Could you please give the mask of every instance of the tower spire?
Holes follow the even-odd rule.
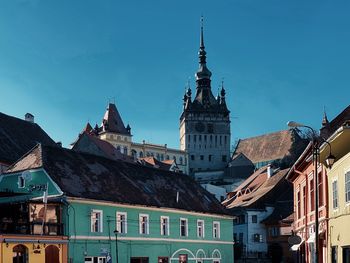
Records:
[[[325,108],[324,106],[324,111],[322,123],[322,127],[324,127],[328,125],[329,123],[326,112]]]
[[[196,74],[196,78],[197,80],[204,79],[210,79],[212,73],[209,70],[206,65],[206,53],[204,43],[204,32],[203,34],[204,28],[204,20],[203,16],[201,16],[201,20],[200,35],[200,46],[198,54],[199,56],[199,68]]]

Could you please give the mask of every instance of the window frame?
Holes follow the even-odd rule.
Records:
[[[216,239],[220,239],[221,237],[221,226],[219,221],[213,221],[213,238]],[[215,233],[215,229],[217,229],[217,236]],[[214,226],[217,225],[217,227]]]
[[[205,238],[205,223],[203,219],[198,219],[197,222],[197,237],[200,238]],[[200,233],[200,228],[202,232],[201,231],[201,236]],[[202,224],[200,227],[200,223]]]
[[[345,171],[344,179],[345,195],[345,203],[348,205],[350,202],[350,170],[346,170],[348,171]],[[347,177],[348,175],[348,179],[347,181]]]
[[[339,207],[339,193],[338,180],[336,179],[332,181],[332,206],[333,210],[337,210]],[[334,191],[334,184],[336,187],[336,191]],[[336,206],[334,206],[334,204],[336,201]]]
[[[170,234],[170,230],[169,225],[170,227],[170,221],[169,216],[160,216],[160,232],[161,236],[169,236]],[[163,232],[163,219],[167,219],[166,226],[166,233]]]
[[[186,218],[180,218],[179,223],[180,223],[179,227],[180,227],[179,231],[180,229],[180,234],[179,232],[180,237],[188,237],[188,219]],[[182,224],[181,225],[182,221],[186,222],[185,223],[185,235],[182,235],[182,230],[181,232]]]
[[[127,234],[127,212],[123,212],[117,211],[116,214],[116,229],[118,232],[118,234]],[[125,217],[124,221],[119,221],[118,220],[118,216],[120,215],[125,216]],[[121,223],[122,223],[124,222],[124,232],[119,231],[122,230],[120,229],[121,227]]]
[[[149,235],[149,214],[145,214],[141,213],[139,215],[139,234],[142,235]],[[147,232],[143,233],[142,230],[142,223],[144,222],[140,220],[144,217],[146,217],[146,223],[145,221],[146,225],[145,230]]]
[[[103,231],[103,210],[97,209],[93,209],[91,210],[90,221],[90,232],[93,233],[102,233]],[[98,224],[98,231],[94,231],[96,230],[93,228],[95,224],[95,222],[93,222],[93,214],[100,214],[100,216]]]

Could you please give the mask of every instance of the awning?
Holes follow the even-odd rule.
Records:
[[[310,243],[314,243],[315,241],[315,233],[312,233],[309,237],[307,241],[305,242]]]
[[[290,249],[292,251],[297,251],[299,248],[304,242],[304,240],[303,240],[298,244],[293,245]]]

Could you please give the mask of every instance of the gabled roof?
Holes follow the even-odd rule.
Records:
[[[270,133],[259,136],[243,139],[238,142],[236,149],[233,155],[232,159],[235,159],[238,154],[242,153],[254,163],[262,162],[267,161],[281,159],[287,155],[288,155],[293,143],[293,131],[289,130],[277,131],[279,132]]]
[[[82,132],[79,136],[77,140],[74,144],[72,148],[72,150],[98,155],[115,160],[122,160],[131,162],[135,162],[134,161],[133,157],[123,154],[107,141],[100,139],[93,134],[86,132]]]
[[[111,103],[110,102],[103,118],[102,125],[103,131],[112,132],[120,134],[125,134],[129,135],[130,134],[126,128],[118,111],[115,104]]]
[[[340,127],[347,121],[350,120],[350,105],[349,105],[339,114],[331,121],[326,125],[320,129],[320,135],[325,139],[326,139],[330,136]]]
[[[161,169],[167,171],[179,171],[179,168],[178,168],[176,163],[175,160],[168,160],[160,161],[155,158],[156,157],[151,156],[149,157],[139,158],[138,162],[142,164],[143,165],[154,168]]]
[[[263,208],[267,204],[271,204],[275,203],[278,198],[285,192],[288,187],[291,187],[285,179],[287,173],[289,169],[280,170],[275,172],[269,179],[267,173],[267,168],[263,167],[255,172],[236,189],[232,192],[228,194],[229,198],[222,203],[229,209],[240,208]]]
[[[54,146],[56,144],[42,128],[38,124],[23,120],[15,117],[0,113],[0,163],[11,164],[17,160],[23,155],[30,150],[37,144],[40,143]]]
[[[43,167],[48,174],[63,192],[66,196],[71,197],[138,205],[174,208],[206,213],[226,214],[226,211],[214,197],[191,178],[187,175],[177,174],[157,169],[150,168],[136,164],[115,160],[62,148],[38,145],[32,151],[10,168],[9,172],[14,172],[22,170],[25,168]],[[177,200],[177,191],[179,194],[178,203]]]

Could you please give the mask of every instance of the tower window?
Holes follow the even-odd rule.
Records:
[[[221,134],[219,138],[220,144],[221,146],[222,144],[222,138]]]
[[[215,146],[217,146],[217,135],[215,135]]]
[[[200,155],[200,160],[204,160],[204,155]]]
[[[199,141],[203,140],[202,139],[202,136],[200,134],[199,136]]]
[[[204,141],[207,142],[207,135],[204,135]]]
[[[225,162],[227,161],[227,156],[226,155],[222,155],[222,161]]]
[[[212,135],[210,135],[210,142],[212,142]]]
[[[195,160],[195,156],[193,155],[191,155],[191,160]]]
[[[198,136],[194,135],[194,142],[196,142],[196,137]]]
[[[190,142],[190,135],[188,135],[188,142]]]
[[[209,155],[208,157],[208,161],[211,162],[212,160],[212,155]]]
[[[227,136],[224,136],[224,142],[226,146],[227,143]]]

